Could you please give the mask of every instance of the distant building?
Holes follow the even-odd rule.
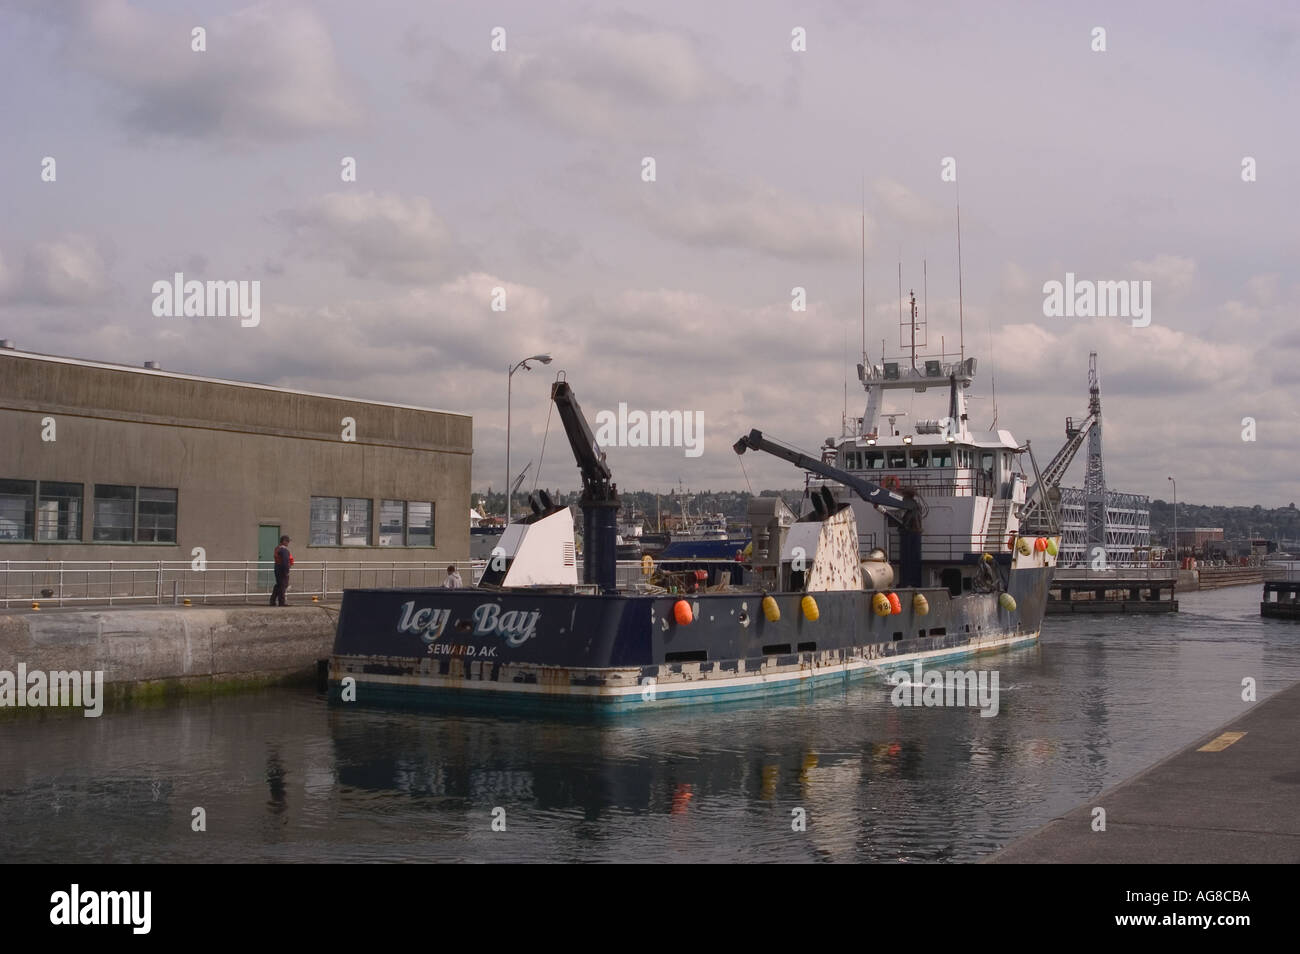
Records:
[[[0,356],[0,561],[189,561],[198,547],[208,561],[270,561],[280,535],[290,535],[296,561],[459,563],[468,557],[468,524],[464,504],[470,494],[472,419],[468,415],[170,372],[16,351],[6,343]]]
[[[1177,545],[1180,550],[1187,549],[1204,552],[1207,544],[1214,543],[1224,543],[1224,528],[1184,528],[1180,527],[1177,532]]]

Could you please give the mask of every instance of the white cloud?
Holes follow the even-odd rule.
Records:
[[[679,139],[684,133],[683,124],[693,126],[702,120],[701,110],[739,97],[741,88],[711,64],[705,46],[684,30],[627,17],[536,35],[508,31],[508,51],[477,64],[457,50],[446,46],[436,47],[434,76],[419,87],[425,99],[469,117],[506,108],[568,133],[592,138],[622,140],[649,135]]]
[[[353,277],[375,277],[395,282],[422,283],[457,274],[469,262],[469,253],[455,241],[449,228],[436,213],[427,197],[384,193],[347,191],[327,194],[298,209],[281,211],[275,218],[292,231],[297,251],[304,256],[339,261]]]
[[[1151,280],[1153,297],[1178,297],[1192,288],[1197,272],[1195,261],[1191,258],[1166,254],[1160,254],[1149,260],[1144,261],[1138,260],[1133,261],[1128,265],[1140,279]]]
[[[82,304],[102,299],[110,293],[109,265],[102,246],[87,235],[72,234],[53,241],[32,243],[26,250],[21,268],[13,269],[0,258],[0,302],[27,303],[55,306]]]
[[[693,246],[748,249],[791,260],[857,259],[861,245],[862,223],[860,210],[825,205],[752,181],[738,181],[714,174],[704,174],[679,187],[658,182],[641,191],[639,205],[647,225],[659,235]],[[867,219],[868,243],[874,223]]]

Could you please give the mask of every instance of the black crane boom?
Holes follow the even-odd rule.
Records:
[[[564,379],[553,383],[551,396],[557,408],[583,481],[583,493],[580,503],[584,517],[584,537],[583,560],[584,582],[597,585],[606,593],[617,589],[617,516],[621,505],[611,471],[598,445],[572,390]]]
[[[921,503],[917,498],[896,493],[834,466],[764,437],[761,432],[755,429],[740,438],[732,447],[738,455],[750,449],[766,452],[789,462],[802,469],[845,485],[866,501],[882,509],[886,517],[899,529],[899,542],[900,584],[904,586],[921,586]]]

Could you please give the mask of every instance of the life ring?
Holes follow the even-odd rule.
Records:
[[[882,485],[886,490],[898,491],[901,487],[901,482],[898,476],[894,475],[888,475],[882,479]]]

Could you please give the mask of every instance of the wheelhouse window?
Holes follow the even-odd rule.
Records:
[[[886,466],[887,469],[901,469],[907,467],[906,457],[906,453],[903,448],[887,449]]]
[[[946,468],[952,466],[952,453],[951,448],[944,447],[942,448],[937,448],[933,450],[933,466],[939,468]]]
[[[134,526],[136,491],[134,486],[96,484],[94,490],[94,521],[93,542],[132,542],[134,537]]]
[[[864,469],[871,470],[878,470],[884,468],[884,464],[885,456],[883,451],[875,450],[869,450],[864,452]]]
[[[82,532],[83,484],[41,480],[39,486],[37,512],[37,539],[41,541],[80,541]]]
[[[34,531],[36,481],[30,481],[6,479],[0,481],[0,540],[20,541],[33,539]]]
[[[922,448],[912,448],[909,453],[909,466],[913,468],[923,468],[928,466],[929,460],[929,450]]]

